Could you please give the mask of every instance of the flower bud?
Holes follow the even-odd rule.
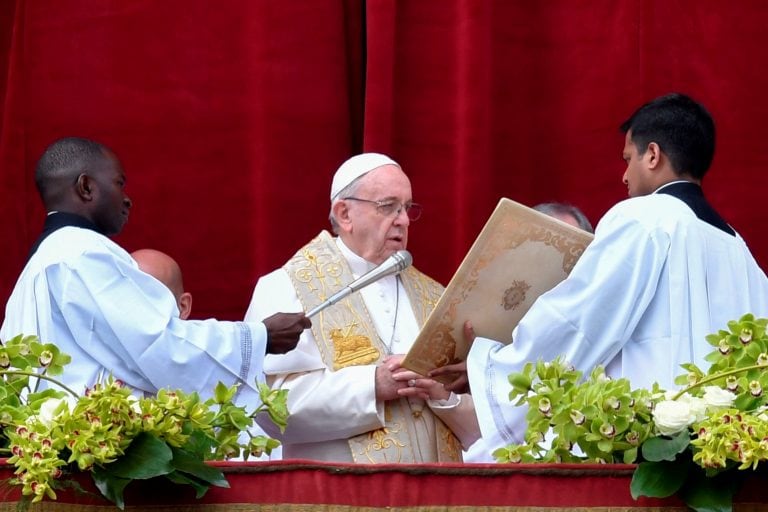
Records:
[[[608,397],[604,402],[603,408],[607,411],[610,410],[619,410],[621,406],[620,402],[617,398],[613,397]]]
[[[602,424],[599,429],[601,434],[606,438],[611,439],[615,436],[616,432],[616,431],[615,427],[611,424]]]
[[[538,410],[545,416],[547,417],[551,416],[551,401],[545,397],[540,399],[538,406]]]
[[[570,411],[570,417],[575,425],[579,426],[584,424],[586,419],[585,415],[580,411],[574,409]]]
[[[54,357],[53,353],[49,350],[43,350],[38,358],[39,365],[43,367],[47,367],[52,362]]]

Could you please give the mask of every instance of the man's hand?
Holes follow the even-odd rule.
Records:
[[[395,380],[392,373],[400,369],[400,362],[404,356],[402,355],[396,355],[394,356],[389,356],[382,361],[376,368],[375,375],[375,393],[377,401],[387,401],[399,398],[398,390],[406,387],[406,383]]]
[[[470,393],[466,361],[461,362],[437,368],[429,372],[428,376],[432,378],[443,375],[455,375],[454,380],[445,386],[445,390],[459,394],[464,393]],[[464,325],[464,332],[465,338],[470,345],[475,340],[475,333],[470,321],[466,321]]]
[[[263,320],[263,322],[266,327],[268,336],[267,343],[267,354],[283,354],[295,348],[303,331],[311,326],[311,322],[303,313],[277,313]]]
[[[454,380],[444,386],[446,391],[451,391],[458,394],[469,393],[468,377],[467,370],[466,361],[461,361],[461,362],[437,368],[429,372],[429,377],[432,378],[445,375],[451,376]]]

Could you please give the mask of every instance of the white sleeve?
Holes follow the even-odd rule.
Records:
[[[536,301],[512,333],[513,343],[508,345],[480,338],[475,340],[468,356],[468,372],[476,408],[484,439],[494,448],[522,440],[525,428],[525,408],[512,406],[508,396],[511,389],[507,379],[510,373],[521,371],[527,362],[550,361],[561,355],[578,369],[588,373],[596,365],[609,363],[628,340],[654,296],[659,279],[666,261],[670,243],[667,235],[659,229],[648,229],[636,220],[619,214],[606,215],[599,227],[594,240],[586,250],[568,278]]]
[[[51,298],[60,314],[60,319],[73,335],[76,344],[99,364],[130,385],[147,390],[147,382],[155,389],[167,387],[210,394],[219,380],[229,386],[238,381],[255,388],[256,378],[262,378],[262,368],[266,347],[266,329],[262,323],[223,322],[215,320],[187,321],[178,319],[174,297],[162,284],[140,271],[129,262],[106,252],[93,251],[48,267],[46,272]]]
[[[428,400],[427,403],[434,414],[444,422],[459,440],[466,451],[480,436],[480,430],[474,408],[472,395],[468,394],[457,395],[452,392],[447,400]]]
[[[348,367],[334,372],[326,368],[311,330],[307,329],[302,334],[296,349],[285,354],[267,356],[264,369],[271,386],[289,390],[288,398],[289,420],[285,433],[279,433],[271,423],[258,418],[260,425],[271,435],[291,444],[348,438],[383,426],[382,414],[377,408],[375,397],[375,366],[371,365]],[[278,311],[302,311],[302,306],[287,273],[282,268],[260,278],[254,290],[252,299],[246,314],[246,320],[260,320]]]

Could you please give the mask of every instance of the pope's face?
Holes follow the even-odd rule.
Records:
[[[384,214],[376,204],[362,201],[346,200],[349,216],[349,225],[343,237],[344,242],[357,254],[372,263],[379,264],[392,254],[407,247],[409,220],[405,207],[398,212]],[[394,165],[385,165],[370,172],[364,176],[355,192],[355,197],[367,200],[391,203],[408,204],[413,200],[410,181],[400,168]]]

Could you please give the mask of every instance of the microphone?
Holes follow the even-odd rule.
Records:
[[[390,275],[399,273],[412,264],[412,255],[406,250],[399,250],[391,255],[383,262],[379,265],[340,290],[305,314],[307,318],[311,317],[318,313],[327,307],[336,303],[351,294],[367,286],[380,279]]]

